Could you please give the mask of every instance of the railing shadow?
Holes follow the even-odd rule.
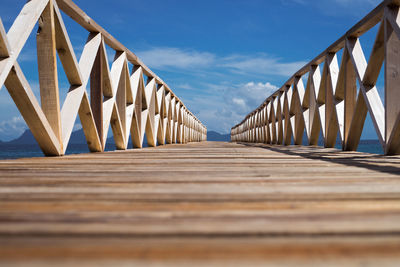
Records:
[[[333,148],[326,148],[314,146],[303,146],[293,145],[289,146],[275,145],[271,145],[259,143],[251,143],[237,142],[240,144],[252,147],[262,148],[289,155],[296,156],[300,156],[305,158],[326,161],[344,165],[364,168],[379,172],[400,175],[400,156],[388,156],[358,152],[352,152],[343,151]]]

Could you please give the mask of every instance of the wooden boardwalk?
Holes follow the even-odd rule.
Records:
[[[203,265],[230,266],[275,266],[279,264],[299,266],[321,265],[325,266],[354,265],[383,266],[398,266],[400,259],[400,157],[389,157],[311,147],[291,147],[213,142],[203,142],[126,151],[75,155],[58,158],[38,158],[0,161],[0,265],[15,266],[20,264],[58,266],[109,265],[123,264],[189,266]]]

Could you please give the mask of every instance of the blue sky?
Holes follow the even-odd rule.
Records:
[[[215,0],[211,1],[157,0],[116,0],[111,2],[103,0],[75,0],[75,3],[98,23],[132,51],[173,89],[191,111],[211,130],[226,133],[248,113],[255,108],[268,96],[279,87],[296,71],[340,37],[378,4],[379,0],[322,0],[318,1],[306,0]],[[27,127],[4,87],[3,87],[0,93],[0,140],[8,140],[19,136]],[[36,64],[35,29],[18,60],[39,100]],[[65,15],[64,20],[78,59],[88,34]],[[24,0],[3,0],[0,15],[7,31],[25,2]],[[69,86],[60,66],[60,86],[61,102]],[[374,31],[361,40],[367,57],[374,37]],[[366,129],[363,134],[363,138],[376,138],[371,122],[367,121]]]

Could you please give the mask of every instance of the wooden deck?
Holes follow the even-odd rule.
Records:
[[[14,266],[20,264],[58,266],[109,265],[123,264],[189,266],[205,264],[209,265],[242,266],[247,265],[274,266],[280,264],[300,266],[320,265],[327,266],[352,265],[385,266],[398,266],[400,259],[400,157],[389,157],[311,147],[291,147],[213,142],[182,144],[128,151],[74,155],[60,158],[38,158],[0,161],[0,265]]]

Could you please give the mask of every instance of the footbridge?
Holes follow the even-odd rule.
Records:
[[[4,84],[43,152],[47,157],[0,160],[0,266],[7,266],[165,266],[397,266],[400,261],[400,180],[400,113],[400,27],[399,0],[384,1],[342,37],[295,74],[276,92],[268,98],[231,131],[231,142],[206,142],[207,129],[183,103],[167,84],[158,77],[132,52],[113,37],[70,0],[30,0],[24,6],[7,33],[0,20],[0,85]],[[40,102],[36,97],[18,62],[20,54],[36,24],[38,28],[36,36],[40,94]],[[385,155],[362,153],[356,151],[368,112]],[[68,27],[61,18],[63,12],[87,31],[88,37],[78,61],[68,35]],[[77,116],[81,122],[90,151],[95,153],[65,155]],[[378,29],[371,55],[366,60],[359,38],[377,25]],[[61,107],[57,67],[62,67],[71,86]],[[110,126],[115,140],[116,151],[104,152]],[[380,76],[384,79],[384,99],[376,85]],[[107,49],[115,51],[114,59],[109,59]],[[135,149],[127,149],[130,138]],[[339,140],[342,149],[333,148]],[[325,146],[316,146],[321,138]],[[143,147],[145,137],[149,147]]]

